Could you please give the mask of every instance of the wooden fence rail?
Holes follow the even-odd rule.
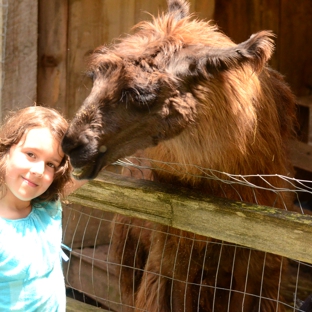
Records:
[[[79,189],[68,198],[70,202],[98,209],[146,219],[202,235],[276,254],[297,260],[312,263],[312,250],[311,246],[312,236],[312,216],[296,213],[274,208],[232,201],[199,194],[189,190],[177,189],[172,186],[160,184],[154,182],[134,179],[103,171],[96,179],[91,181]]]

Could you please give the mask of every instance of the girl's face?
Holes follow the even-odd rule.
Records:
[[[54,174],[57,168],[60,164],[64,156],[60,146],[60,142],[54,138],[48,128],[33,128],[27,132],[18,144],[12,146],[9,153],[6,164],[6,175],[5,180],[7,191],[5,196],[12,204],[16,203],[17,205],[21,202],[28,202],[44,193],[52,183],[54,178]]]

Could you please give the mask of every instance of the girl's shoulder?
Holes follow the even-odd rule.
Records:
[[[32,209],[28,216],[24,218],[20,219],[12,219],[14,220],[8,219],[0,218],[0,233],[3,232],[6,227],[13,228],[19,231],[23,231],[27,228],[39,227],[44,228],[48,225],[56,225],[61,224],[62,216],[62,207],[60,201],[50,202],[41,202],[37,201],[32,203]]]
[[[47,213],[52,217],[57,214],[62,213],[62,208],[61,201],[59,200],[55,201],[48,201],[44,202],[34,201],[32,205],[32,211],[42,211]]]
[[[34,202],[32,208],[32,215],[31,217],[35,219],[38,218],[42,221],[41,222],[45,221],[47,222],[51,222],[51,220],[56,221],[61,221],[62,217],[62,206],[60,201],[57,201],[53,202]]]

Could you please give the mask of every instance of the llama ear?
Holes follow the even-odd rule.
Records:
[[[176,20],[180,20],[188,16],[189,14],[189,4],[187,1],[183,0],[167,0],[168,4],[168,11],[169,15],[173,16]]]
[[[179,56],[172,66],[177,76],[187,76],[191,75],[195,76],[200,74],[208,75],[217,71],[218,72],[240,67],[247,63],[252,66],[255,71],[260,72],[271,56],[274,48],[274,44],[273,40],[274,34],[269,31],[262,31],[253,35],[246,41],[234,46],[223,48],[219,48],[203,46],[189,46],[182,50]]]
[[[256,72],[261,71],[264,66],[271,56],[273,52],[274,48],[274,44],[273,40],[274,34],[269,31],[261,31],[251,36],[248,40],[237,45],[233,47],[222,49],[218,49],[210,51],[207,55],[206,66],[215,68],[218,70],[225,70],[240,66],[246,63],[250,64]]]

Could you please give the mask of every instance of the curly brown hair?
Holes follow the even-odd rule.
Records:
[[[12,146],[19,143],[19,142],[30,129],[43,127],[49,129],[54,138],[60,142],[62,139],[68,127],[68,123],[64,117],[57,111],[53,109],[40,106],[31,106],[9,113],[5,119],[3,124],[0,129],[0,195],[4,196],[6,190],[5,186],[6,164],[7,156]],[[60,198],[63,194],[65,185],[71,181],[71,167],[68,156],[66,154],[62,160],[60,165],[57,169],[54,176],[54,180],[48,189],[35,200],[37,201],[54,201]]]

